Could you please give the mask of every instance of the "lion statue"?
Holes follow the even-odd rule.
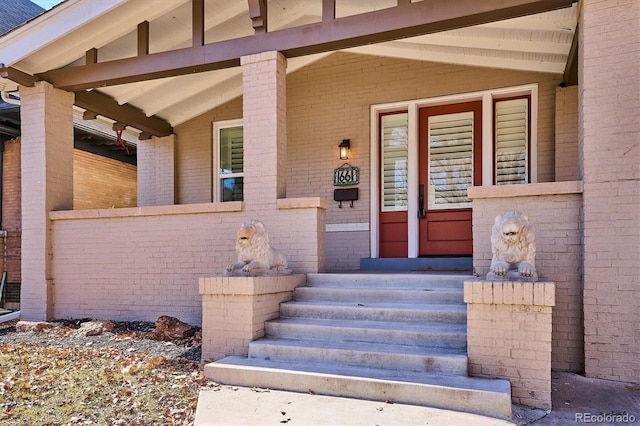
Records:
[[[269,239],[265,226],[261,221],[253,219],[243,223],[237,232],[235,249],[238,255],[238,261],[227,265],[224,275],[264,275],[291,274],[292,271],[288,268],[287,260],[283,255],[270,246]]]
[[[486,277],[487,280],[506,279],[516,280],[525,278],[537,281],[538,277],[535,267],[535,259],[536,251],[535,238],[527,215],[517,211],[508,211],[501,215],[496,216],[492,231],[491,242],[493,254],[489,272]]]

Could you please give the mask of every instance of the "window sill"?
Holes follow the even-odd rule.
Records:
[[[303,198],[286,198],[277,200],[277,208],[282,210],[287,209],[296,209],[315,208],[319,208],[325,210],[329,209],[329,203],[327,199],[320,197],[307,197]]]
[[[181,205],[147,206],[143,207],[121,208],[101,209],[79,210],[53,211],[49,213],[49,219],[54,220],[89,219],[158,216],[190,214],[215,213],[221,213],[242,211],[242,202],[238,201],[234,202],[189,204]]]
[[[529,196],[540,196],[570,194],[581,194],[583,191],[583,181],[568,181],[566,182],[558,182],[512,185],[480,186],[471,187],[467,189],[468,197],[473,200],[484,199]]]

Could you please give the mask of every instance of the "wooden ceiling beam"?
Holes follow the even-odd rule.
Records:
[[[571,6],[574,0],[455,0],[431,0],[414,3],[402,2],[394,7],[271,32],[258,32],[254,35],[236,39],[226,40],[205,45],[99,63],[88,66],[66,67],[35,75],[61,89],[75,91],[214,70],[238,66],[242,56],[269,51],[280,51],[287,57],[295,57],[377,43],[475,25],[563,8]],[[252,17],[266,25],[266,2],[262,0],[248,0]],[[323,1],[323,7],[331,2]]]
[[[33,87],[39,79],[36,77],[29,74],[23,72],[12,67],[6,67],[4,64],[0,63],[0,77],[10,80],[23,86],[29,87]]]
[[[75,104],[81,108],[89,110],[94,114],[101,115],[115,121],[140,130],[146,135],[151,135],[160,137],[169,135],[173,133],[173,129],[171,125],[165,121],[154,116],[148,117],[139,109],[127,104],[121,105],[111,98],[95,91],[83,91],[75,93]]]

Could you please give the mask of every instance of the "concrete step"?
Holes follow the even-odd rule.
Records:
[[[282,318],[265,323],[267,337],[290,339],[325,340],[334,340],[346,342],[360,342],[383,343],[398,345],[426,346],[466,350],[466,324],[450,324],[442,323],[436,324],[392,322],[384,321],[368,321],[304,318]]]
[[[374,288],[417,289],[455,288],[462,289],[464,280],[473,279],[475,276],[468,274],[444,274],[410,273],[373,273],[354,272],[352,273],[323,273],[307,274],[307,286],[320,287],[348,287],[353,288],[357,287]]]
[[[385,369],[458,375],[467,375],[467,356],[465,351],[460,349],[436,348],[364,342],[347,342],[334,340],[330,341],[268,338],[264,338],[250,342],[248,357],[268,360],[313,363],[321,363]]]
[[[511,398],[510,385],[507,380],[502,380],[398,371],[335,365],[254,359],[243,357],[228,357],[216,362],[205,365],[205,377],[220,384],[274,389],[372,400],[425,406],[474,413],[507,419],[511,418]]]
[[[296,288],[293,301],[280,304],[280,318],[265,323],[266,337],[249,343],[249,357],[229,357],[206,366],[205,373],[208,378],[223,384],[249,386],[359,398],[429,406],[507,418],[511,416],[511,397],[509,381],[467,377],[466,331],[466,306],[463,302],[463,281],[472,277],[465,274],[450,275],[419,273],[387,274],[359,272],[335,274],[308,274],[306,286]]]
[[[423,323],[428,322],[443,323],[466,324],[466,304],[427,304],[368,302],[370,303],[342,302],[319,301],[313,302],[305,302],[291,301],[281,305],[280,310],[281,317],[288,318],[315,318],[324,319],[384,321],[407,322],[416,322]]]
[[[293,299],[297,301],[331,301],[346,302],[367,303],[383,301],[387,303],[418,303],[437,304],[441,303],[450,304],[464,304],[463,295],[463,289],[444,289],[440,288],[408,289],[369,288],[357,287],[318,287],[306,286],[295,288]]]

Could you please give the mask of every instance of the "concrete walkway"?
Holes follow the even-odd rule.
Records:
[[[553,410],[550,414],[544,411],[515,406],[513,419],[508,421],[473,414],[416,406],[280,391],[226,386],[214,386],[201,392],[195,422],[196,426],[215,425],[422,425],[493,425],[533,424],[539,426],[576,424],[576,414],[585,416],[612,415],[627,415],[627,420],[633,417],[635,422],[615,422],[616,418],[608,418],[613,421],[595,422],[602,424],[640,424],[640,385],[585,378],[575,374],[553,372]]]

